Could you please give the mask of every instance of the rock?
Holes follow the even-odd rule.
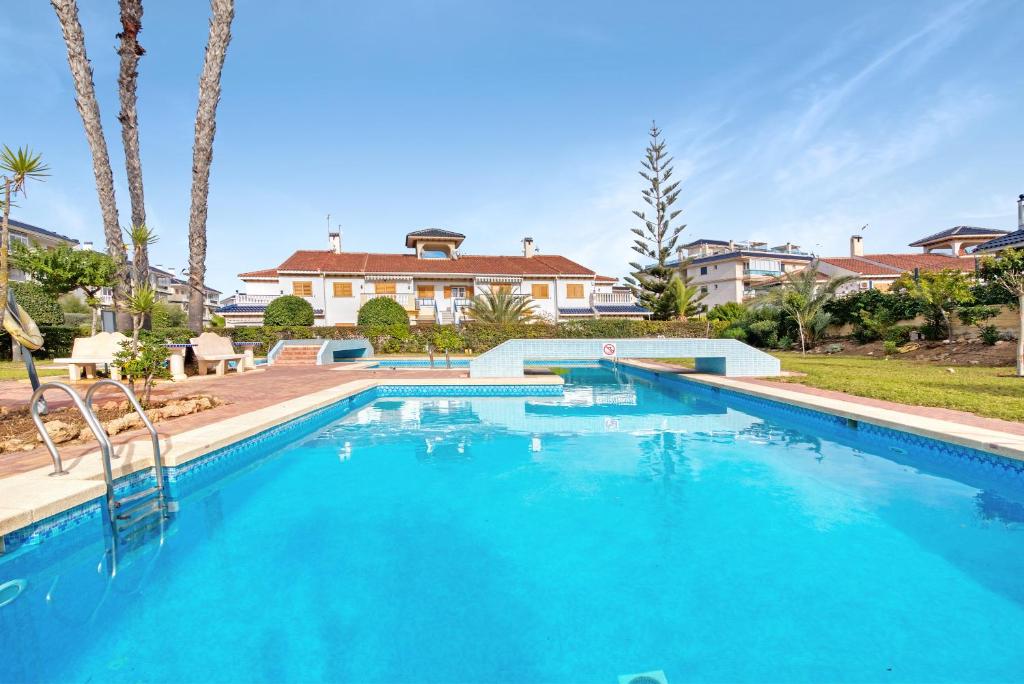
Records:
[[[10,438],[0,442],[0,453],[19,451],[24,450],[26,444],[30,450],[33,447],[22,440],[17,438]]]
[[[206,410],[214,407],[213,401],[210,397],[206,396],[201,396],[196,398],[196,404],[198,410]]]
[[[99,406],[100,410],[113,411],[117,410],[119,407],[118,401],[114,400],[110,400],[103,403]]]
[[[183,400],[170,402],[159,410],[164,418],[170,418],[188,415],[197,411],[197,403],[193,400]]]
[[[5,417],[9,415],[11,410],[7,407],[0,407],[0,417]]]
[[[115,435],[128,430],[142,426],[142,421],[138,414],[132,413],[106,422],[102,425],[109,435]]]
[[[47,433],[56,445],[65,442],[75,439],[81,433],[81,427],[58,420],[53,420],[43,424]],[[37,436],[38,441],[42,441],[41,437]]]
[[[951,367],[947,367],[945,370],[949,373],[951,374],[955,374],[956,372],[956,370],[955,369]]]

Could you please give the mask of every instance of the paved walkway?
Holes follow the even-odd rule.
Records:
[[[160,437],[171,436],[218,421],[240,415],[290,399],[359,379],[382,377],[393,378],[411,378],[468,377],[466,369],[440,370],[412,369],[399,370],[385,369],[376,370],[332,369],[320,367],[283,366],[236,375],[193,377],[183,382],[163,383],[154,388],[153,399],[162,399],[210,393],[226,403],[209,410],[156,424]],[[30,452],[0,454],[0,478],[52,464],[49,453],[42,446]],[[22,409],[31,397],[31,386],[26,382],[1,382],[0,387],[0,406]],[[59,447],[66,464],[73,464],[78,457],[96,449],[96,443],[91,440],[85,443],[65,444]],[[142,429],[125,432],[112,437],[115,446],[146,436],[146,431]],[[70,405],[71,401],[58,391],[47,394],[50,406],[55,408]],[[116,390],[103,388],[97,395],[97,404],[105,399],[124,399]],[[89,388],[86,382],[74,386],[82,395]]]

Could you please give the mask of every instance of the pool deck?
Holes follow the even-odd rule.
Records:
[[[238,376],[196,378],[183,382],[161,385],[154,393],[161,399],[208,393],[228,402],[213,409],[157,424],[165,466],[177,465],[354,394],[382,384],[432,385],[561,384],[561,377],[553,375],[531,375],[515,378],[470,379],[466,369],[439,370],[419,369],[363,369],[290,366],[255,371]],[[1024,425],[943,409],[908,406],[753,378],[731,378],[695,373],[661,362],[631,360],[620,362],[665,375],[684,375],[695,381],[942,440],[1024,461]],[[68,475],[51,478],[52,464],[48,453],[41,447],[29,452],[0,455],[0,536],[105,494],[100,456],[94,443],[63,445],[61,452]],[[153,459],[147,432],[134,429],[111,438],[120,459],[113,461],[115,478],[150,467]],[[24,406],[31,393],[28,383],[0,383],[0,406]],[[52,406],[68,405],[67,399],[58,402],[56,394]],[[75,388],[83,392],[89,384],[81,384]]]

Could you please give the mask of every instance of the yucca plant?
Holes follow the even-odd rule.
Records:
[[[479,323],[502,325],[531,322],[536,318],[536,313],[531,300],[527,296],[513,294],[504,290],[488,292],[475,296],[467,310],[467,314]]]
[[[137,351],[140,333],[145,317],[151,315],[157,300],[154,288],[147,283],[141,285],[137,284],[128,298],[126,306],[132,318],[133,327],[132,346],[132,352]]]
[[[29,180],[41,180],[47,176],[48,167],[42,162],[41,155],[34,153],[26,146],[13,150],[5,145],[0,152],[0,183],[2,183],[2,219],[0,219],[0,325],[2,325],[7,309],[9,274],[9,252],[10,248],[9,217],[13,198],[20,194],[25,195],[26,185]]]

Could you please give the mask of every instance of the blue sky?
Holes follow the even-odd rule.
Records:
[[[1024,190],[1024,50],[1024,14],[1012,0],[941,2],[515,2],[239,2],[224,78],[210,195],[208,282],[228,293],[239,286],[235,273],[276,265],[297,248],[326,248],[326,214],[343,227],[346,250],[401,251],[405,232],[432,225],[464,232],[468,253],[517,253],[521,236],[532,235],[543,252],[564,254],[609,275],[624,275],[642,180],[636,175],[652,117],[662,126],[683,183],[680,201],[688,238],[791,240],[823,255],[845,254],[849,234],[867,222],[866,251],[901,251],[914,238],[958,223],[1015,229],[1015,196]],[[18,3],[0,27],[0,83],[4,83],[0,143],[31,146],[45,155],[54,175],[32,189],[17,218],[102,244],[102,232],[87,146],[75,105],[59,28],[48,3]],[[144,21],[139,110],[149,222],[161,235],[151,261],[180,267],[186,263],[192,137],[197,85],[209,15],[205,2],[149,2]],[[116,114],[116,1],[80,3],[115,174],[123,224],[129,216]]]

